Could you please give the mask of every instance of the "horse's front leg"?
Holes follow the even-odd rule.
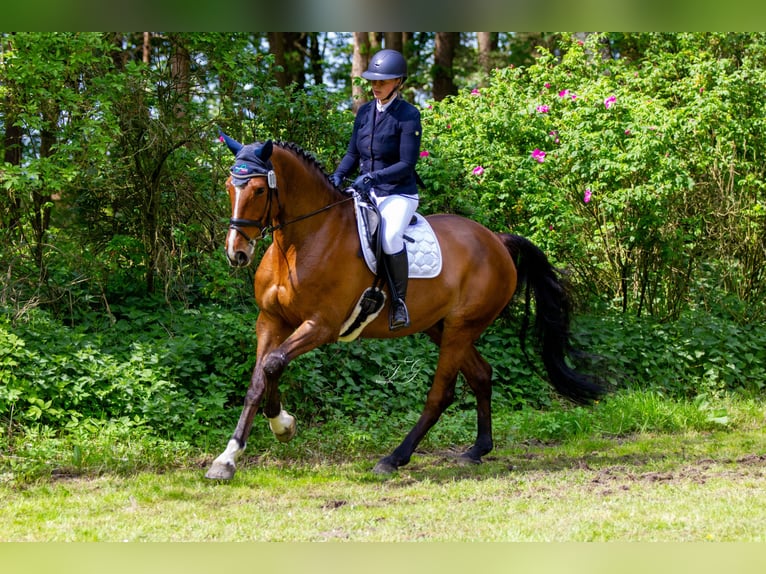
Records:
[[[232,437],[223,453],[216,458],[205,476],[212,479],[228,480],[234,476],[236,469],[236,459],[244,451],[252,426],[253,420],[261,401],[265,398],[263,412],[269,420],[270,429],[281,442],[289,441],[295,435],[296,429],[295,419],[281,407],[278,388],[279,378],[290,361],[296,357],[332,340],[334,334],[331,330],[312,320],[306,321],[288,336],[290,330],[264,320],[259,316],[257,327],[258,339],[258,356],[246,397],[244,407]]]

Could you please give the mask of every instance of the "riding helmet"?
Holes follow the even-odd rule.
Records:
[[[407,77],[407,64],[405,59],[401,53],[395,50],[385,49],[376,53],[370,60],[367,70],[362,73],[362,77],[368,80],[386,80]]]

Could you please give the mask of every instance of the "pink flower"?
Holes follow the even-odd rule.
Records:
[[[584,193],[583,200],[586,204],[590,202],[592,197],[592,193],[590,189],[586,188]]]
[[[536,111],[540,113],[548,113],[549,111],[549,106],[545,105],[539,105],[536,107]]]
[[[431,154],[426,150],[424,150],[420,152],[420,157],[427,157]]]
[[[604,100],[604,104],[606,109],[608,109],[612,107],[616,101],[616,97],[613,95]]]
[[[482,166],[478,165],[480,166],[476,166],[472,171],[473,174],[477,176],[481,176],[484,172],[485,170]]]
[[[563,90],[562,90],[558,92],[559,97],[567,97],[570,93],[571,92],[567,89]]]
[[[544,86],[546,89],[550,89],[551,85],[549,82],[545,82]]]
[[[625,133],[626,137],[627,136],[631,135],[631,131],[630,129],[626,129],[624,133]]]
[[[546,155],[546,152],[543,151],[537,148],[532,152],[531,157],[540,163],[543,163]]]
[[[471,95],[480,95],[480,90],[476,88],[475,88],[471,90]]]

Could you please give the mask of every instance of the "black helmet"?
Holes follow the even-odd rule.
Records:
[[[368,69],[361,76],[368,80],[386,80],[407,77],[407,64],[402,54],[395,50],[385,49],[376,53],[369,62]]]

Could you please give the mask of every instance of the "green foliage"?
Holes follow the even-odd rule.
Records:
[[[766,45],[761,35],[744,44],[727,44],[728,34],[680,35],[670,47],[663,35],[649,36],[645,57],[638,62],[601,57],[601,37],[593,34],[584,44],[572,38],[561,46],[561,57],[545,51],[530,67],[496,69],[488,86],[433,104],[424,113],[424,148],[428,153],[418,167],[429,189],[422,202],[426,210],[466,213],[497,230],[509,229],[531,239],[559,263],[571,268],[581,294],[614,304],[619,310],[665,318],[678,316],[688,305],[705,304],[712,294],[698,288],[712,282],[763,311],[765,212],[763,152],[764,109],[757,94],[766,89]]]
[[[39,310],[14,323],[7,316],[0,324],[0,424],[6,432],[37,426],[70,430],[93,421],[124,419],[151,430],[156,436],[204,444],[225,437],[237,419],[255,359],[254,311],[246,307],[225,309],[213,304],[194,309],[169,309],[163,302],[113,306],[114,321],[95,321],[86,327],[66,327]],[[646,396],[693,401],[702,406],[733,394],[760,395],[766,382],[766,334],[763,329],[697,313],[667,325],[619,316],[582,316],[575,325],[575,345],[588,353],[579,366],[600,376],[615,390],[646,392]],[[390,419],[413,425],[423,404],[435,368],[437,349],[425,336],[393,341],[362,341],[328,346],[292,361],[282,378],[283,405],[308,424],[326,424],[338,418],[363,421]],[[505,320],[491,327],[478,344],[494,370],[493,406],[496,412],[556,408],[556,401],[533,353],[531,365],[518,349],[518,324]],[[460,414],[462,432],[474,432],[475,400],[461,379],[452,413]],[[550,415],[567,428],[558,415]]]
[[[659,323],[653,320],[637,320],[626,317],[582,317],[577,320],[576,344],[600,357],[590,365],[616,388],[653,389],[669,396],[692,398],[699,396],[718,396],[728,393],[761,394],[766,383],[766,331],[757,323],[740,323],[703,313],[688,313],[672,323]]]
[[[106,326],[92,325],[90,330],[66,328],[41,311],[32,312],[12,325],[7,319],[0,323],[0,379],[3,383],[0,395],[0,418],[10,429],[14,423],[25,426],[41,425],[53,428],[76,428],[85,421],[123,418],[148,427],[159,436],[171,436],[176,439],[190,439],[200,433],[221,431],[227,418],[224,407],[233,403],[240,404],[254,359],[254,315],[244,308],[237,314],[230,309],[225,313],[215,306],[192,310],[167,309],[161,301],[150,308],[142,308],[134,302],[130,306],[113,308],[115,322]]]
[[[220,252],[228,209],[223,183],[232,157],[215,139],[217,125],[242,141],[273,139],[297,142],[332,170],[342,156],[353,121],[344,101],[323,86],[277,88],[272,61],[253,34],[171,34],[152,37],[152,59],[144,63],[131,35],[18,33],[8,37],[0,65],[0,125],[5,133],[0,179],[0,268],[0,434],[7,438],[19,432],[59,437],[114,423],[121,428],[198,445],[222,441],[237,419],[255,356],[252,270],[233,273]],[[729,415],[709,406],[732,394],[761,395],[766,381],[766,335],[762,327],[766,297],[766,176],[763,165],[766,119],[761,97],[766,89],[766,37],[762,34],[643,34],[628,38],[609,37],[624,57],[605,57],[603,36],[591,35],[584,44],[572,37],[522,67],[497,68],[485,84],[423,109],[424,139],[418,170],[428,186],[421,196],[421,211],[462,213],[498,231],[510,230],[534,240],[557,264],[570,269],[577,302],[591,313],[577,319],[575,345],[591,353],[576,364],[601,376],[616,390],[634,390],[651,418],[628,420],[615,408],[613,429],[680,428],[683,417],[702,416],[695,424],[723,424]],[[282,377],[283,402],[299,419],[326,426],[357,424],[348,435],[337,437],[338,448],[375,446],[385,438],[382,423],[390,419],[405,427],[417,420],[436,365],[436,348],[424,337],[398,341],[368,341],[331,345],[293,361]],[[585,409],[561,407],[540,375],[542,367],[519,352],[517,320],[502,319],[477,344],[494,369],[494,406],[497,413],[552,412],[535,418],[530,435],[552,439],[598,428]],[[456,401],[431,438],[471,439],[475,400],[460,378]],[[86,463],[88,454],[77,441],[69,446],[74,466]],[[681,413],[662,413],[663,400],[684,401]],[[175,65],[187,54],[188,76]],[[616,403],[609,399],[598,406],[603,415]]]

